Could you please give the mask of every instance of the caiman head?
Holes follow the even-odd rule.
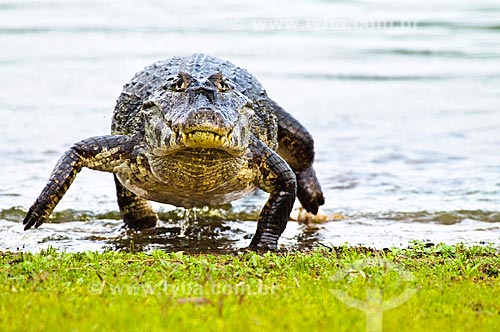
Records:
[[[185,72],[181,72],[167,80],[166,84],[157,91],[144,103],[141,113],[144,117],[145,129],[144,134],[148,152],[158,156],[166,155],[178,152],[183,149],[196,148],[220,149],[234,156],[240,156],[246,151],[250,138],[250,126],[254,112],[251,100],[236,89],[234,84],[219,71],[203,78],[197,78]]]

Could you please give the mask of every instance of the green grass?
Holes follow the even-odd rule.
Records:
[[[395,249],[382,251],[345,247],[317,250],[309,253],[265,254],[247,253],[236,255],[189,255],[156,251],[151,253],[86,252],[82,253],[62,253],[50,250],[38,254],[0,253],[0,331],[367,331],[365,312],[350,307],[334,295],[331,290],[336,290],[347,296],[366,302],[370,289],[381,290],[383,303],[388,303],[408,290],[412,292],[404,302],[394,308],[383,312],[383,331],[500,331],[500,255],[494,247],[438,246],[430,247],[417,243],[410,249]],[[371,310],[381,303],[374,303]]]

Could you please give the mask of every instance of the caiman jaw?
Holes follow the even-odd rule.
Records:
[[[184,145],[189,148],[206,148],[225,149],[229,147],[232,134],[232,131],[226,135],[220,135],[216,133],[209,131],[194,130],[187,133],[179,131],[176,136],[180,137]]]

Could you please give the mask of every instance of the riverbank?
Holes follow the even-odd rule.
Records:
[[[375,250],[345,246],[319,249],[306,253],[284,253],[260,255],[250,252],[227,255],[191,255],[158,251],[147,253],[97,252],[65,253],[50,249],[39,253],[0,253],[0,331],[7,331],[237,331],[366,331],[366,324],[382,324],[384,331],[498,331],[500,327],[500,253],[492,246],[434,245],[415,243],[410,249]]]

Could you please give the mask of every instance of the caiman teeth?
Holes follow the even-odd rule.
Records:
[[[212,132],[198,131],[193,131],[186,134],[181,131],[182,140],[185,145],[191,147],[204,147],[211,148],[209,147],[215,148],[224,146],[228,144],[229,140],[228,136],[224,135],[220,135]]]

